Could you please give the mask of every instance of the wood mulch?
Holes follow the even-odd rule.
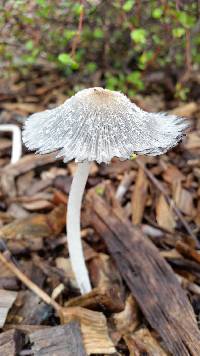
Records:
[[[1,133],[0,144],[0,339],[0,355],[39,355],[99,355],[164,356],[169,355],[200,356],[200,332],[198,326],[200,318],[200,158],[200,109],[197,103],[165,103],[161,97],[154,96],[136,98],[137,103],[147,110],[157,109],[170,110],[181,116],[187,116],[193,126],[185,141],[175,149],[160,157],[138,157],[133,161],[120,162],[117,158],[109,165],[98,165],[94,163],[87,183],[82,212],[82,237],[85,255],[93,287],[92,291],[86,295],[80,296],[70,265],[66,240],[65,225],[66,209],[71,181],[76,167],[74,162],[65,164],[51,155],[38,156],[25,150],[22,158],[14,165],[9,164],[11,145],[11,135]],[[0,96],[0,123],[14,123],[21,126],[28,114],[62,103],[65,99],[66,87],[64,82],[56,83],[53,74],[46,85],[36,77],[28,87],[24,84],[7,88]]]

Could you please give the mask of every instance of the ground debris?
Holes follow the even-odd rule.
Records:
[[[178,99],[167,102],[162,94],[137,96],[136,102],[147,111],[168,111],[188,118],[191,125],[188,135],[178,147],[159,157],[138,157],[133,161],[114,158],[110,164],[92,165],[86,188],[86,197],[83,201],[81,234],[85,257],[93,289],[90,293],[80,296],[70,263],[65,231],[66,209],[72,178],[76,168],[76,162],[65,163],[54,158],[56,154],[38,155],[27,153],[14,165],[9,164],[12,143],[10,134],[0,134],[0,244],[2,261],[0,265],[0,299],[5,312],[0,335],[0,355],[11,356],[17,354],[24,356],[32,354],[49,355],[68,350],[65,341],[71,336],[68,344],[77,355],[91,354],[148,356],[185,355],[200,355],[198,326],[200,322],[200,190],[200,119],[198,102],[181,103]],[[66,84],[53,73],[45,81],[36,75],[28,96],[24,82],[17,83],[13,91],[1,97],[1,122],[21,125],[28,113],[53,107],[66,99]],[[89,197],[92,187],[94,191],[92,208]]]
[[[93,211],[91,223],[92,225],[105,241],[111,254],[115,260],[117,266],[147,319],[151,325],[160,335],[163,339],[167,348],[172,354],[181,355],[198,355],[200,348],[200,335],[193,311],[184,291],[180,286],[170,267],[159,254],[155,246],[146,239],[141,230],[132,227],[129,221],[126,221],[120,211],[110,206],[92,190],[88,195],[88,200]]]
[[[44,355],[49,356],[49,355],[64,356],[86,356],[86,354],[82,340],[80,327],[78,322],[73,321],[66,325],[43,329],[34,332],[29,335],[30,341],[32,345],[31,349],[35,356],[40,356]]]

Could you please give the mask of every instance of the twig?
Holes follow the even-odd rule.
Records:
[[[82,7],[80,12],[78,28],[76,36],[74,39],[73,44],[72,42],[71,56],[74,57],[76,52],[77,46],[80,40],[80,38],[83,26],[84,11],[83,0],[80,0],[80,3]]]
[[[196,246],[199,246],[199,243],[196,237],[193,233],[189,225],[180,211],[173,200],[174,199],[171,199],[166,191],[163,186],[151,172],[145,166],[139,159],[135,160],[137,161],[138,166],[142,168],[148,177],[152,182],[164,196],[167,202],[173,209],[176,214],[182,223],[188,233],[191,237],[193,241],[194,241]]]
[[[191,55],[191,38],[189,29],[186,29],[186,46],[185,50],[186,66],[186,70],[189,74],[191,71],[191,66],[192,62]]]
[[[57,312],[59,312],[61,308],[60,305],[56,302],[45,292],[34,283],[21,271],[19,269],[13,262],[8,260],[2,252],[0,252],[0,260],[5,266],[8,269],[24,284],[37,295],[47,304],[52,306]]]

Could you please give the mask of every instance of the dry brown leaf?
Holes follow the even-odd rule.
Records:
[[[140,224],[142,221],[143,216],[146,202],[147,198],[147,194],[148,182],[146,175],[143,169],[139,168],[134,189],[132,196],[132,220],[133,224]]]
[[[157,202],[156,207],[156,219],[159,226],[167,230],[168,231],[173,232],[176,225],[175,218],[174,220],[173,212],[172,208],[170,208],[166,201],[164,196],[161,194]]]
[[[66,308],[61,308],[60,313],[61,322],[64,324],[74,320],[80,322],[82,334],[83,334],[83,339],[85,348],[88,355],[93,354],[111,354],[115,352],[115,347],[108,334],[108,329],[105,316],[101,312],[97,312],[93,311],[80,307],[70,307]]]
[[[9,310],[12,306],[15,300],[16,300],[17,294],[16,292],[6,290],[2,289],[0,289],[0,328],[2,328],[4,326],[7,316]]]

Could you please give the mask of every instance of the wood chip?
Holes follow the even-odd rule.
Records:
[[[184,144],[184,147],[189,150],[199,149],[200,147],[200,131],[193,131],[195,132],[191,132],[188,134]]]
[[[4,325],[6,321],[7,315],[9,310],[12,306],[16,299],[17,295],[17,293],[12,291],[8,291],[6,290],[0,289],[0,327],[1,329]]]
[[[132,221],[134,225],[139,224],[142,222],[147,196],[148,181],[145,173],[143,169],[139,168],[134,189],[132,196]]]
[[[60,316],[62,323],[68,323],[73,320],[80,322],[83,339],[85,348],[88,355],[95,354],[111,354],[115,352],[115,348],[108,334],[108,330],[105,316],[101,312],[97,312],[89,310],[84,308],[78,307],[69,307],[67,308],[63,308],[60,312]]]
[[[137,303],[135,299],[132,295],[129,295],[126,301],[124,310],[119,313],[117,313],[113,314],[112,319],[114,323],[117,330],[118,331],[123,335],[127,333],[127,332],[131,332],[135,330],[138,326],[140,322],[139,317],[139,308]]]
[[[96,288],[94,289],[90,292],[81,296],[74,298],[70,299],[69,301],[65,303],[65,307],[69,307],[76,306],[84,307],[95,310],[100,310],[112,312],[120,312],[124,309],[124,305],[119,289],[115,287],[110,286],[110,287],[105,286],[101,288]]]
[[[16,330],[10,330],[0,334],[0,355],[5,356],[14,356],[19,355],[19,353],[21,350],[23,343],[23,336],[20,331]]]
[[[190,102],[190,103],[185,104],[178,107],[172,110],[171,113],[178,116],[183,117],[188,117],[188,118],[192,117],[193,114],[197,112],[198,108],[198,104],[194,102]]]
[[[193,216],[195,212],[194,210],[193,197],[191,193],[187,190],[182,188],[180,181],[179,183],[176,183],[173,187],[173,198],[177,207],[186,215],[191,216]]]
[[[64,205],[60,205],[48,214],[38,214],[29,216],[23,219],[18,219],[11,223],[2,227],[0,230],[0,237],[7,240],[14,239],[21,239],[23,238],[28,239],[34,237],[34,238],[49,237],[53,235],[58,235],[62,230],[65,225],[66,221],[66,208]]]
[[[200,333],[192,307],[184,291],[181,287],[171,268],[160,255],[158,250],[152,243],[142,232],[139,228],[133,227],[130,223],[119,210],[113,208],[108,204],[92,190],[91,190],[87,197],[88,202],[91,210],[91,221],[90,223],[105,241],[110,252],[113,257],[120,272],[151,326],[157,331],[164,341],[166,347],[173,355],[190,356],[198,356],[200,348]]]
[[[130,356],[141,355],[145,354],[149,356],[165,356],[169,355],[164,350],[159,344],[157,340],[153,337],[149,330],[145,328],[143,328],[132,334],[128,334],[124,336],[125,341],[127,344],[130,352]]]
[[[52,209],[54,205],[50,202],[47,200],[36,200],[38,201],[34,201],[27,203],[23,203],[22,206],[26,209],[30,211],[34,211],[43,210],[48,210]]]
[[[74,321],[66,325],[49,328],[42,329],[34,332],[29,336],[32,344],[31,349],[34,355],[35,356],[48,356],[52,355],[61,356],[86,356],[86,354],[82,339],[80,327],[78,322]]]
[[[163,174],[163,178],[166,182],[171,184],[178,181],[181,181],[185,179],[185,177],[181,171],[175,166],[173,165],[169,165],[165,170]]]
[[[26,173],[35,168],[46,165],[46,164],[53,163],[55,160],[55,154],[41,155],[30,154],[21,158],[17,163],[8,165],[1,170],[1,177],[0,181],[1,185],[1,188],[4,194],[9,197],[15,197],[17,194],[16,186],[15,182],[15,178],[21,174],[22,174]]]
[[[156,207],[156,218],[158,225],[168,231],[173,232],[176,225],[172,208],[170,208],[165,198],[161,193],[160,196],[157,202]]]

